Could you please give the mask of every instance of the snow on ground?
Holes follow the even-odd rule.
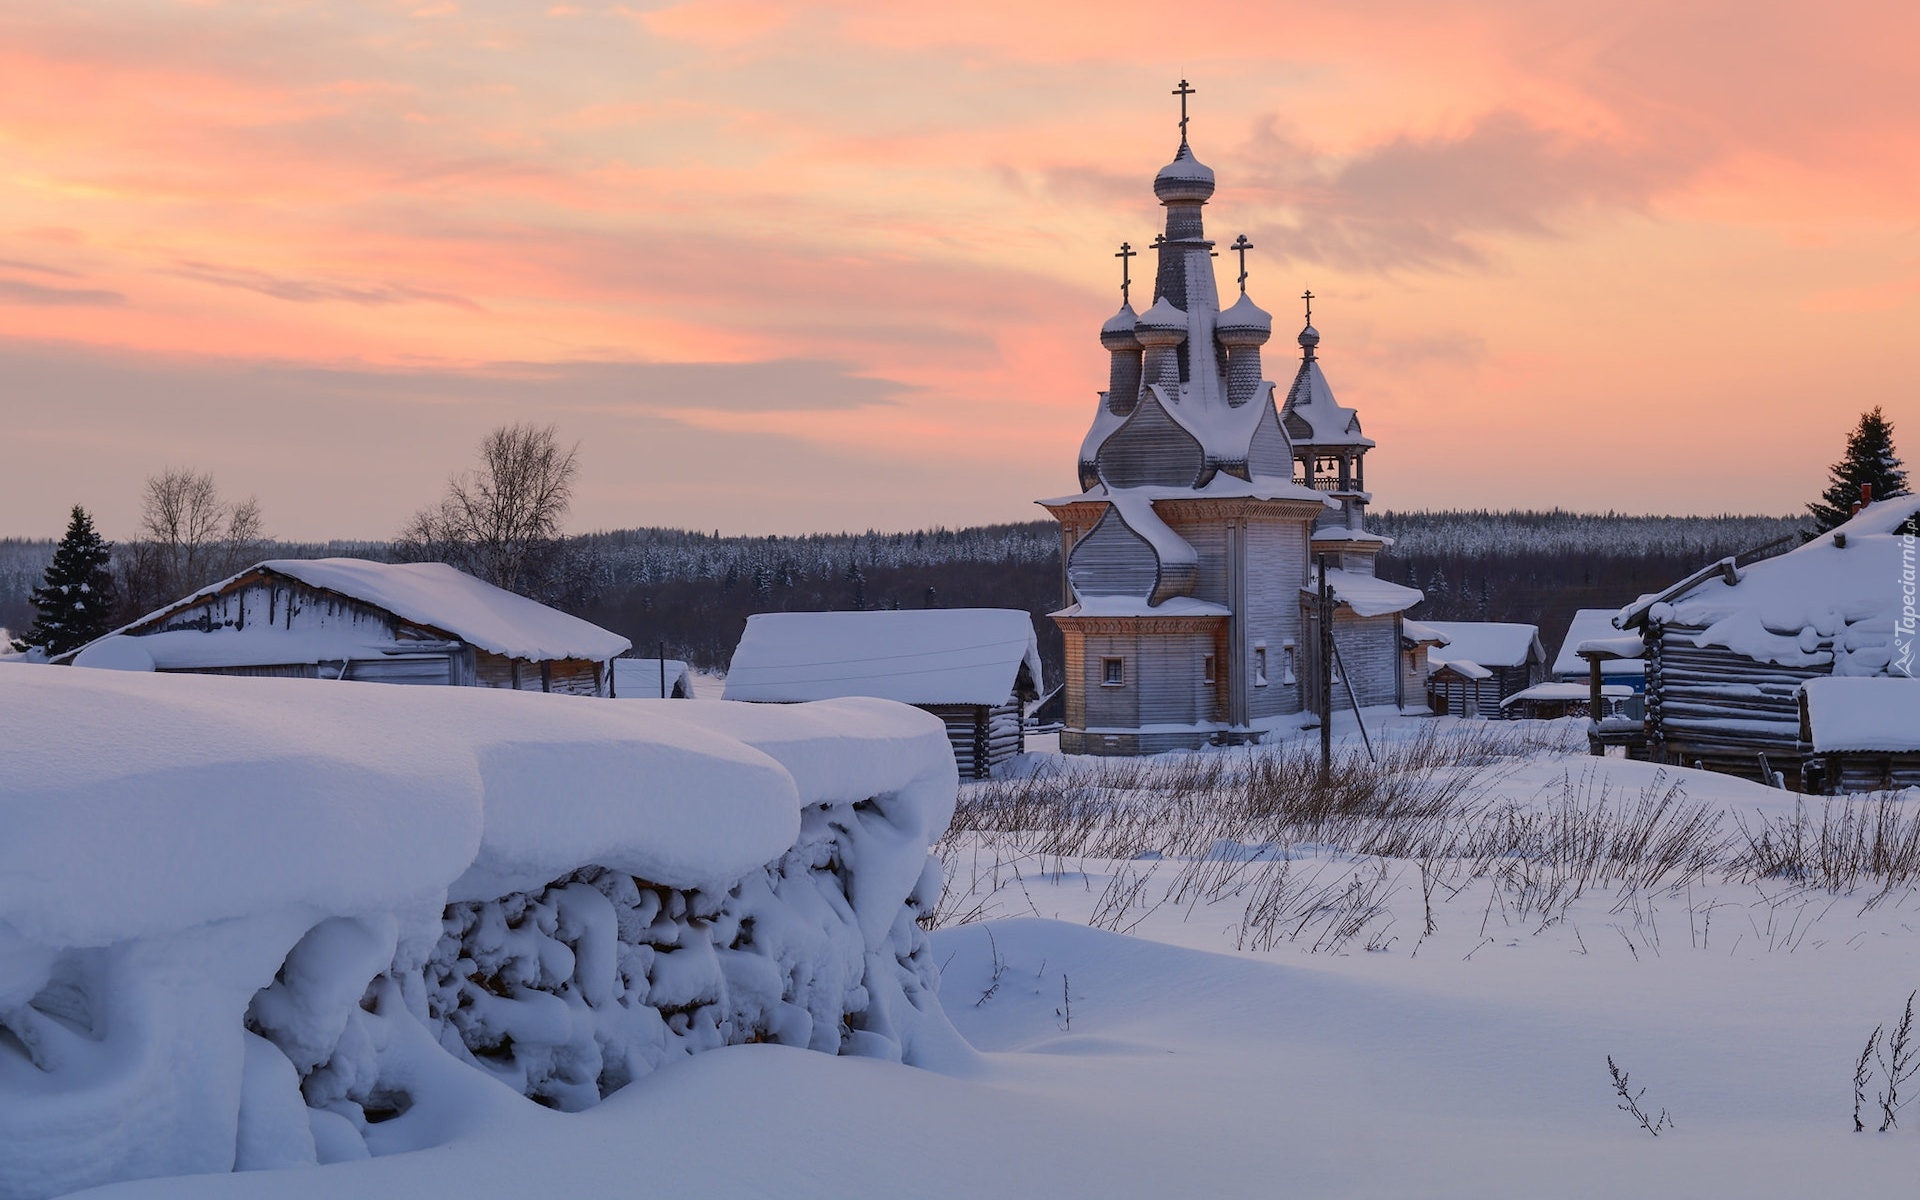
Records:
[[[1891,1032],[1920,976],[1920,895],[1864,876],[1838,892],[1729,865],[1764,827],[1810,833],[1838,809],[1726,776],[1578,755],[1578,723],[1417,721],[1376,709],[1366,713],[1376,752],[1408,762],[1450,735],[1484,739],[1475,755],[1429,755],[1429,781],[1466,780],[1454,795],[1484,849],[1499,829],[1536,851],[1450,861],[1359,856],[1332,840],[1264,843],[1246,826],[1206,843],[1225,793],[1194,797],[1186,831],[1205,845],[1108,857],[1044,852],[1029,830],[988,827],[993,802],[1060,770],[1140,769],[1032,753],[1023,777],[963,789],[942,913],[984,916],[933,934],[944,1012],[973,1049],[948,1047],[930,1070],[769,1045],[733,1046],[670,1062],[582,1113],[551,1112],[488,1080],[472,1086],[433,1149],[303,1170],[146,1180],[88,1194],[115,1197],[401,1197],[455,1189],[486,1194],[579,1194],[610,1187],[662,1195],[1183,1197],[1201,1195],[1520,1197],[1901,1195],[1912,1187],[1920,1108],[1889,1134],[1875,1133],[1885,1070],[1870,1063],[1861,1134],[1852,1132],[1854,1062],[1876,1026]],[[1716,820],[1721,849],[1694,867],[1650,873],[1621,830],[1675,830],[1694,812]],[[1149,770],[1285,765],[1318,736],[1303,730],[1279,746],[1162,756]],[[798,786],[853,793],[842,762],[786,760]],[[1607,1059],[1623,1068],[1649,1117],[1673,1119],[1655,1138],[1620,1110]],[[1350,713],[1335,720],[1340,753],[1364,757]],[[1290,915],[1263,926],[1249,911],[1263,897]],[[1911,825],[1911,795],[1879,815]],[[1108,777],[1104,800],[1127,800]]]

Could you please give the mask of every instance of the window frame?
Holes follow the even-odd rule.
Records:
[[[1126,660],[1124,656],[1101,656],[1101,687],[1126,687]]]

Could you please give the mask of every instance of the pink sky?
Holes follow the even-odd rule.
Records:
[[[386,537],[433,497],[489,426],[531,418],[582,444],[573,529],[663,524],[757,533],[959,524],[1041,517],[1031,500],[1065,493],[1106,366],[1095,331],[1117,305],[1116,243],[1147,243],[1161,220],[1149,180],[1177,145],[1175,81],[1195,82],[1193,148],[1220,179],[1206,218],[1215,239],[1252,238],[1250,293],[1277,316],[1268,374],[1289,380],[1299,292],[1311,285],[1329,378],[1379,443],[1368,468],[1377,507],[1561,507],[1649,512],[1794,511],[1815,495],[1859,412],[1881,404],[1919,468],[1920,218],[1920,11],[1907,4],[1669,3],[1032,3],[647,4],[128,2],[0,6],[0,535],[55,535],[77,501],[114,537],[132,534],[141,480],[167,465],[210,470],[230,495],[256,494],[277,537]]]

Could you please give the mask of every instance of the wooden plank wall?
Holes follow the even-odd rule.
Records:
[[[1664,748],[1665,761],[1707,767],[1762,782],[1757,756],[1765,752],[1771,769],[1784,773],[1795,787],[1804,757],[1801,749],[1798,689],[1805,680],[1830,674],[1830,640],[1819,649],[1827,651],[1829,662],[1799,668],[1759,662],[1724,647],[1696,645],[1703,628],[1669,623],[1649,649],[1649,732],[1658,754]]]
[[[1349,609],[1337,611],[1334,627],[1336,645],[1359,704],[1365,706],[1395,703],[1399,652],[1398,620],[1395,614],[1366,617],[1354,616]],[[1334,699],[1336,709],[1348,706],[1346,687],[1336,685]]]

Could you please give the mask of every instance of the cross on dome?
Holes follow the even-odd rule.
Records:
[[[1310,290],[1304,291],[1302,297],[1306,304],[1305,323],[1310,327],[1312,323],[1311,310],[1311,302],[1314,297]]]
[[[1198,92],[1183,78],[1178,86],[1171,94],[1180,96],[1181,116],[1179,124],[1183,144],[1187,139],[1187,127],[1189,119],[1187,104],[1187,97]]]
[[[1130,303],[1130,258],[1138,255],[1139,252],[1132,250],[1129,243],[1123,242],[1119,250],[1114,256],[1121,259],[1123,270],[1122,290],[1123,296],[1123,305]]]
[[[1230,248],[1239,254],[1239,270],[1238,281],[1241,294],[1245,295],[1248,276],[1246,266],[1246,252],[1254,247],[1244,233],[1240,233]]]

